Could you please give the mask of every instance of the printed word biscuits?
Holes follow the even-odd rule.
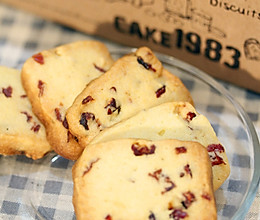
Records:
[[[21,76],[20,71],[6,67],[0,66],[0,107],[0,154],[5,155],[10,155],[23,154],[30,158],[34,159],[38,159],[42,157],[47,153],[52,150],[51,147],[46,139],[45,131],[44,127],[32,113],[31,105],[26,95],[21,83]]]
[[[138,138],[151,140],[176,139],[186,141],[194,141],[198,142],[207,148],[211,160],[213,172],[213,180],[214,190],[218,189],[228,177],[230,172],[230,168],[227,156],[224,148],[219,141],[210,123],[206,117],[198,113],[191,104],[184,102],[172,102],[168,103],[165,103],[149,109],[141,111],[135,116],[104,130],[92,140],[91,144],[123,138]]]
[[[175,76],[163,68],[162,64],[155,56],[150,49],[143,47],[138,49],[135,53],[130,54],[118,59],[110,69],[110,70],[95,80],[88,84],[69,109],[66,116],[69,126],[70,132],[78,138],[81,146],[85,147],[100,131],[134,115],[143,109],[146,109],[168,101],[185,101],[193,103],[192,99],[189,92],[177,76]]]
[[[34,55],[26,61],[22,69],[22,81],[25,89],[32,104],[33,111],[46,127],[47,138],[57,153],[64,157],[72,160],[77,159],[82,150],[79,145],[76,138],[69,132],[67,122],[65,118],[65,113],[69,106],[71,106],[75,98],[91,80],[101,75],[107,70],[108,70],[113,62],[107,49],[104,44],[94,41],[81,41],[70,44],[63,45],[54,49],[43,51],[40,53]]]
[[[203,220],[216,219],[216,209],[212,185],[212,171],[208,155],[206,150],[203,146],[196,142],[186,142],[174,140],[148,141],[137,139],[122,139],[109,142],[105,142],[94,145],[89,145],[85,149],[82,155],[73,167],[73,173],[74,189],[73,202],[77,219],[79,220],[106,219],[122,219],[127,220],[138,219],[142,220],[153,219],[159,220],[172,219],[199,219]]]

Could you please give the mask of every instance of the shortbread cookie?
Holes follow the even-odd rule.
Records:
[[[141,110],[169,101],[185,101],[193,103],[190,93],[183,84],[180,79],[163,68],[162,64],[155,56],[150,49],[143,47],[133,53],[125,56],[116,61],[109,71],[104,74],[100,77],[88,84],[72,105],[67,112],[67,119],[71,133],[77,137],[81,146],[85,147],[100,131],[134,115]]]
[[[32,111],[31,105],[28,99],[22,86],[21,79],[21,74],[19,70],[14,69],[0,66],[0,113],[0,154],[5,155],[10,155],[23,154],[30,158],[35,159],[39,159],[52,150],[50,145],[46,139],[45,129],[44,127],[33,114]]]
[[[109,142],[105,142],[94,145],[89,145],[85,149],[82,155],[73,167],[73,173],[74,189],[73,202],[77,219],[91,220],[96,219],[117,219],[130,220],[134,219],[143,220],[154,219],[158,220],[175,219],[198,219],[203,220],[216,219],[216,208],[212,185],[212,171],[208,155],[206,150],[203,146],[196,142],[186,142],[174,140],[148,141],[137,139],[122,139]]]
[[[71,106],[75,98],[91,80],[103,74],[112,65],[113,61],[105,45],[99,42],[93,41],[81,41],[61,46],[54,49],[46,50],[34,55],[26,61],[22,69],[22,81],[25,89],[32,104],[33,111],[46,127],[47,138],[57,153],[64,157],[72,160],[77,159],[82,150],[81,150],[76,138],[69,132],[67,122],[65,118],[65,114],[68,107]]]
[[[172,139],[176,139],[186,141],[194,141],[198,142],[207,148],[211,160],[213,171],[213,180],[214,190],[218,189],[228,177],[230,172],[230,168],[227,156],[223,147],[217,137],[210,123],[206,117],[196,111],[192,105],[186,102],[168,102],[140,112],[136,115],[109,128],[105,129],[98,135],[94,138],[91,144],[123,138],[138,138],[151,140]]]

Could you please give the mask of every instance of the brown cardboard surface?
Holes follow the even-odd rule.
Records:
[[[187,62],[199,68],[213,76],[255,91],[260,92],[260,0],[254,0],[138,0],[55,0],[51,1],[39,0],[0,0],[0,1],[31,12],[48,19],[59,22],[84,32],[101,36],[125,45],[137,47],[145,45],[156,51],[171,55],[177,58]]]

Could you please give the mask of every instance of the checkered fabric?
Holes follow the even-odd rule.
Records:
[[[41,159],[34,161],[23,156],[12,156],[8,157],[0,156],[0,219],[58,219],[67,220],[76,219],[72,204],[73,182],[72,184],[71,169],[74,163],[52,153]],[[198,111],[207,116],[214,128],[220,140],[226,148],[231,167],[231,174],[229,178],[216,193],[216,197],[219,219],[230,219],[243,201],[244,196],[247,192],[254,169],[252,165],[253,161],[251,150],[245,147],[249,137],[244,125],[228,101],[223,99],[218,92],[204,83],[180,69],[167,64],[168,60],[166,58],[164,65],[178,75],[190,91],[194,99]],[[123,46],[107,41],[104,39],[84,34],[55,23],[50,22],[18,10],[11,8],[0,3],[0,65],[16,68],[20,69],[26,59],[37,52],[63,44],[79,40],[94,39],[103,41],[112,52],[117,50]],[[246,110],[256,129],[258,134],[260,134],[260,95],[224,82],[220,82],[235,98]],[[248,212],[245,217],[246,220],[260,220],[260,193],[259,190]],[[122,55],[115,52],[115,56]],[[231,148],[227,146],[236,146]]]

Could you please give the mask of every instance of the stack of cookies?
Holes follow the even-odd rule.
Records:
[[[96,41],[79,41],[35,54],[25,62],[21,72],[22,88],[18,70],[8,70],[17,72],[14,85],[5,81],[0,99],[13,100],[13,105],[17,106],[16,112],[12,113],[6,109],[6,120],[11,118],[26,117],[18,130],[31,123],[38,123],[43,132],[41,136],[31,128],[32,136],[20,133],[17,129],[11,132],[5,120],[1,120],[1,145],[0,153],[6,155],[23,153],[34,159],[42,157],[52,149],[61,156],[71,160],[76,160],[73,170],[74,191],[73,202],[77,219],[103,219],[107,220],[126,219],[217,219],[214,193],[228,177],[230,169],[224,147],[219,141],[209,121],[195,110],[191,95],[179,78],[165,69],[162,64],[149,48],[143,47],[114,61],[105,45]],[[26,110],[20,110],[21,103],[7,97],[10,92],[8,87],[24,89],[26,96],[20,100],[26,99],[28,107]],[[34,144],[23,146],[18,139],[27,135]],[[45,148],[39,147],[42,141],[46,144]],[[11,135],[15,137],[13,141],[9,140]],[[0,68],[0,74],[5,71]]]

